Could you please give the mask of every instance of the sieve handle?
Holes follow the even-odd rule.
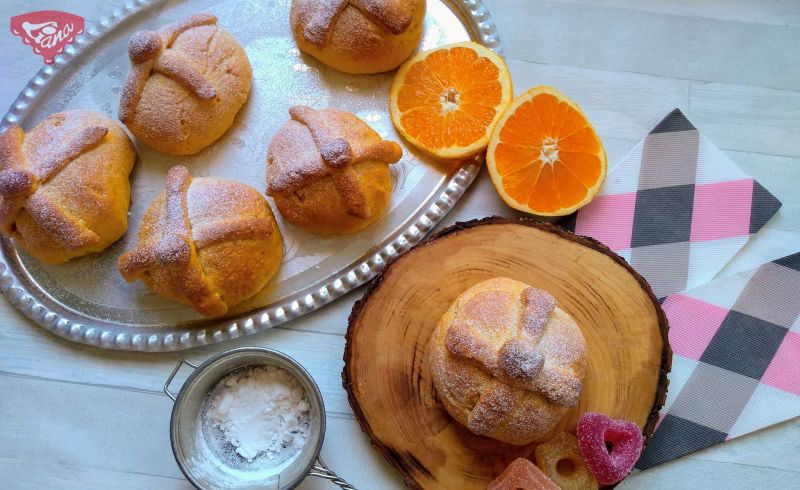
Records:
[[[187,365],[194,369],[198,369],[198,366],[187,360],[181,359],[176,365],[167,379],[163,387],[164,392],[174,403],[176,400],[176,396],[172,394],[169,390],[169,386],[183,364]]]
[[[333,483],[345,490],[356,490],[356,488],[337,475],[336,473],[329,469],[322,459],[318,458],[316,463],[308,474],[314,476],[330,480]]]

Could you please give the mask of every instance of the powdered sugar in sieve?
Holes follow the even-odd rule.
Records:
[[[326,423],[324,402],[318,387],[308,372],[292,358],[280,352],[260,347],[240,347],[216,355],[198,366],[185,360],[180,360],[164,383],[164,391],[174,402],[170,425],[170,439],[178,466],[194,486],[202,490],[286,490],[294,488],[308,475],[324,478],[346,490],[356,489],[324,464],[319,454],[323,444]],[[183,364],[196,369],[186,380],[177,396],[170,391],[170,385]]]
[[[213,456],[226,466],[241,471],[259,471],[269,468],[286,467],[301,451],[308,440],[310,421],[310,406],[306,392],[292,374],[280,367],[268,365],[242,367],[231,372],[216,383],[204,400],[199,413],[197,427],[206,446]]]

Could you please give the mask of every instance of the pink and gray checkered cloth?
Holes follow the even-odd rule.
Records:
[[[604,243],[625,259],[648,280],[658,298],[710,281],[766,222],[779,210],[781,203],[753,178],[747,175],[723,153],[696,130],[677,108],[663,120],[610,172],[601,192],[591,203],[561,224],[580,235],[590,236]]]
[[[669,320],[673,361],[667,401],[661,412],[660,423],[653,438],[637,466],[644,469],[800,415],[800,253],[762,265],[754,270],[732,275],[684,292],[669,295],[661,304]]]
[[[670,323],[670,340],[674,353],[668,396],[656,433],[636,466],[645,469],[781,421],[800,415],[800,254],[762,265],[758,269],[709,282],[780,208],[781,203],[709,141],[676,109],[657,125],[610,173],[602,191],[590,204],[560,224],[566,228],[601,241],[624,258],[647,279],[662,304]]]

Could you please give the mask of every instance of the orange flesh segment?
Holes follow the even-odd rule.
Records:
[[[497,107],[502,101],[502,90],[499,68],[490,60],[480,56],[473,50],[461,46],[437,51],[411,66],[398,93],[397,104],[401,114],[401,124],[408,133],[418,139],[423,146],[434,148],[443,148],[455,146],[468,146],[485,136],[497,113]],[[452,93],[457,106],[451,110],[445,110],[442,101],[444,95]]]
[[[575,206],[585,199],[589,190],[595,187],[601,177],[602,165],[599,155],[603,148],[583,115],[567,103],[550,94],[542,93],[519,105],[500,130],[498,143],[495,149],[495,163],[497,171],[502,177],[502,184],[506,193],[521,204],[539,212],[550,213]],[[543,146],[548,140],[557,145],[557,157],[550,163],[542,162]]]

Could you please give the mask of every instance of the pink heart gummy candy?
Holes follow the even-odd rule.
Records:
[[[600,484],[607,485],[617,483],[630,473],[641,453],[643,445],[643,437],[640,429],[635,423],[619,420],[614,420],[603,414],[591,412],[587,412],[582,415],[577,424],[577,435],[579,448],[588,468]]]

